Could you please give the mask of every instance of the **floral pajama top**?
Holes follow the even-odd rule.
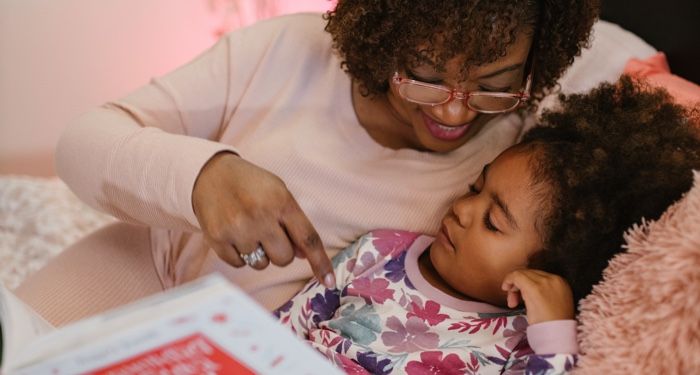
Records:
[[[418,267],[418,256],[429,247],[434,238],[406,231],[378,230],[365,235],[333,258],[337,284],[335,289],[327,289],[315,280],[275,312],[280,321],[347,372],[361,374],[369,373],[378,374],[400,373],[415,374],[559,374],[568,372],[575,365],[577,349],[575,320],[566,320],[540,323],[528,327],[524,310],[507,310],[480,302],[457,299],[432,286],[422,276]]]

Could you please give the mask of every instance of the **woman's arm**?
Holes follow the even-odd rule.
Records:
[[[154,226],[193,230],[199,226],[191,204],[192,189],[200,170],[213,155],[221,151],[236,152],[233,148],[216,142],[226,114],[235,98],[229,98],[231,37],[227,37],[185,66],[141,88],[124,98],[88,112],[69,125],[60,139],[56,153],[57,172],[78,196],[93,207],[130,222]]]
[[[238,157],[232,147],[218,142],[243,98],[247,98],[245,110],[266,111],[276,110],[270,98],[248,97],[244,95],[253,83],[269,92],[281,84],[270,71],[279,72],[280,65],[305,57],[296,44],[310,42],[304,38],[311,32],[322,33],[321,25],[307,22],[313,18],[285,17],[231,33],[194,61],[138,90],[125,98],[92,111],[81,117],[64,132],[57,151],[57,172],[77,195],[93,207],[129,222],[150,226],[192,231],[201,229],[206,240],[221,259],[238,268],[246,265],[239,254],[250,254],[261,245],[267,256],[254,267],[263,269],[270,263],[280,266],[288,265],[296,254],[307,258],[317,278],[331,285],[333,280],[330,263],[318,234],[281,179],[269,172]]]

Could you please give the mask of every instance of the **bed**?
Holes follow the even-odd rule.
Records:
[[[0,274],[0,282],[13,289],[29,274],[37,270],[68,245],[86,234],[115,220],[84,205],[59,179],[4,175],[0,177]],[[561,87],[563,92],[584,92],[602,81],[614,81],[621,75],[627,63],[633,58],[644,60],[654,56],[660,50],[666,52],[671,68],[686,81],[699,82],[697,36],[698,30],[677,27],[675,18],[650,20],[649,16],[659,4],[649,1],[636,1],[633,12],[629,12],[629,3],[610,0],[603,5],[603,18],[615,21],[627,27],[635,28],[636,35],[613,23],[601,21],[595,25],[593,46],[581,55],[563,77]],[[600,373],[604,370],[609,373],[634,373],[654,359],[653,355],[635,347],[636,343],[612,340],[598,328],[597,323],[621,318],[615,303],[614,288],[604,287],[588,300],[583,318],[584,350],[596,355],[582,356],[582,373]],[[689,333],[690,337],[700,335],[700,312],[687,310],[694,321],[681,331],[686,334],[688,329],[696,329]],[[700,240],[697,236],[684,241],[681,247],[688,254],[700,253]],[[682,6],[671,13],[699,14],[697,2],[681,2]],[[614,358],[603,355],[612,346],[626,346],[624,353]],[[695,347],[674,347],[674,350],[690,350],[690,357],[696,357],[700,350],[696,339]],[[689,291],[696,291],[700,280],[691,278]],[[696,221],[692,230],[700,234],[700,218],[695,214]],[[700,201],[700,186],[695,186],[695,204]],[[684,363],[697,371],[700,361]],[[616,274],[608,275],[608,284],[615,282]],[[634,263],[640,256],[617,263]],[[687,265],[700,269],[700,265],[691,262]],[[626,367],[622,364],[633,363],[638,367]],[[676,316],[670,319],[687,319],[687,316]],[[700,212],[700,206],[687,210]],[[553,96],[547,105],[554,105],[555,100]],[[617,325],[617,330],[632,329]],[[700,176],[695,183],[700,184]],[[666,1],[664,7],[670,6]]]

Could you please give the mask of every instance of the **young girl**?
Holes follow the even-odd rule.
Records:
[[[484,169],[468,194],[456,200],[442,221],[441,229],[435,238],[405,231],[379,230],[368,233],[333,259],[337,280],[335,289],[328,289],[314,281],[276,312],[281,321],[350,373],[464,374],[469,373],[560,373],[572,369],[577,358],[575,302],[590,292],[610,258],[622,248],[624,230],[642,218],[655,219],[692,184],[691,168],[700,168],[700,144],[691,127],[698,122],[697,112],[672,104],[665,91],[647,89],[625,77],[617,85],[605,84],[588,95],[574,95],[562,99],[563,110],[545,114],[542,126],[531,130],[521,143],[506,150]]]

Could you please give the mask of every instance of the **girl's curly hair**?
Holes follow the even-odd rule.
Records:
[[[325,29],[332,35],[334,47],[341,55],[343,68],[360,83],[363,94],[374,95],[386,92],[389,78],[396,69],[409,68],[427,62],[441,71],[449,59],[462,56],[466,57],[461,78],[465,78],[469,67],[493,62],[505,55],[507,48],[513,44],[520,31],[532,33],[534,41],[530,57],[534,67],[532,94],[537,99],[542,98],[587,44],[592,26],[599,14],[599,0],[431,0],[339,0],[336,8],[325,15],[327,22]]]
[[[563,277],[570,283],[576,301],[587,295],[599,280],[610,259],[622,249],[624,232],[642,219],[655,220],[692,185],[692,169],[700,169],[700,107],[688,108],[675,104],[665,90],[649,87],[624,75],[619,82],[603,84],[588,94],[561,96],[562,109],[544,113],[540,125],[527,133],[518,148],[534,150],[531,161],[535,186],[547,186],[540,190],[538,199],[549,208],[539,222],[540,233],[544,234],[544,249],[531,259],[531,266]]]

